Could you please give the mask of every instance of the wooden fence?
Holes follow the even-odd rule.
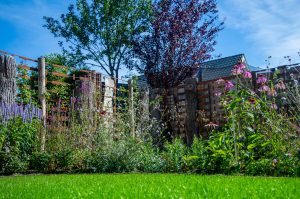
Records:
[[[94,110],[100,114],[106,114],[110,115],[118,111],[118,103],[117,99],[118,93],[122,90],[116,84],[117,80],[91,70],[73,70],[73,73],[62,72],[55,70],[48,71],[49,67],[69,71],[70,67],[46,63],[44,57],[37,60],[0,51],[0,54],[7,54],[19,59],[18,68],[26,73],[19,73],[17,77],[22,80],[30,80],[35,83],[26,89],[37,91],[40,106],[43,113],[43,125],[50,125],[52,120],[63,122],[68,125],[70,107],[46,107],[50,102],[65,101],[71,105],[71,99],[64,99],[60,98],[60,92],[57,92],[58,99],[46,99],[46,94],[52,90],[47,90],[47,86],[67,87],[72,90],[70,97],[77,97],[84,96],[87,100],[87,104],[90,109]],[[177,87],[168,90],[156,89],[150,89],[149,96],[148,93],[143,101],[149,103],[144,105],[144,109],[149,109],[151,116],[159,119],[163,117],[167,118],[168,122],[176,133],[186,140],[187,144],[191,144],[194,136],[200,134],[204,137],[208,135],[208,131],[204,126],[210,122],[216,123],[220,125],[224,124],[226,120],[225,112],[220,103],[220,98],[216,94],[222,87],[215,80],[198,82],[196,79],[191,78],[185,80],[182,84]],[[277,72],[273,69],[269,69],[258,71],[252,73],[252,82],[249,82],[252,88],[257,91],[256,79],[259,74],[263,74],[270,78],[280,78],[287,83],[299,78],[300,64],[295,64],[287,66],[279,66]],[[135,131],[135,117],[133,103],[133,91],[132,82],[118,78],[118,82],[123,82],[126,86],[130,111],[132,112],[130,120],[133,136]],[[162,111],[151,108],[151,101],[160,97],[163,96],[165,106],[168,110],[167,116],[162,116]],[[218,77],[232,81],[236,81],[234,76],[230,77]],[[82,88],[86,87],[87,83],[89,89],[87,93],[83,93]],[[65,81],[60,81],[61,77]],[[25,85],[18,85],[19,87]]]
[[[39,106],[42,110],[43,126],[49,125],[55,121],[67,126],[70,114],[72,99],[81,97],[86,99],[89,109],[99,113],[101,115],[109,115],[117,112],[118,106],[117,95],[125,89],[120,89],[120,85],[127,85],[129,81],[119,78],[118,80],[92,70],[79,70],[66,66],[55,64],[46,63],[45,58],[42,57],[37,60],[13,54],[0,50],[0,54],[8,55],[15,58],[17,61],[17,74],[16,78],[18,81],[17,89],[21,87],[30,91],[32,95],[36,94],[39,102]],[[62,88],[68,89],[69,93],[68,99],[62,96],[66,93],[59,93],[61,87]],[[32,82],[30,86],[24,84],[24,81],[30,81]],[[54,95],[57,97],[47,99],[46,95]],[[22,98],[21,93],[17,92],[18,97]],[[55,89],[49,89],[49,87],[55,87]],[[119,82],[118,86],[115,82]],[[60,104],[68,104],[65,106]],[[29,96],[33,98],[36,96]]]
[[[205,125],[211,122],[220,125],[224,124],[226,121],[226,115],[225,111],[220,103],[220,97],[216,93],[223,89],[224,85],[215,83],[219,79],[229,80],[236,83],[235,75],[230,77],[220,77],[216,79],[208,81],[203,81],[197,82],[194,78],[187,79],[180,85],[174,88],[168,89],[170,90],[154,89],[150,90],[150,100],[153,100],[159,96],[163,96],[165,100],[164,103],[169,111],[168,116],[172,129],[176,134],[185,139],[187,144],[191,144],[194,136],[199,134],[204,137],[208,136],[209,132]],[[286,84],[296,79],[300,80],[300,64],[294,64],[292,65],[280,66],[275,69],[268,69],[252,72],[252,81],[247,82],[248,86],[257,91],[259,86],[255,83],[257,78],[262,73],[270,79],[282,79]],[[152,110],[152,116],[161,118],[161,113],[153,112]]]

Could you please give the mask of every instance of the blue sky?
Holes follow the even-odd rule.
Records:
[[[225,29],[219,35],[215,54],[221,54],[223,57],[241,53],[245,53],[249,64],[265,68],[267,56],[272,56],[271,65],[273,66],[288,63],[283,57],[288,55],[292,57],[292,62],[300,62],[300,58],[297,53],[300,51],[300,5],[299,0],[219,0],[220,17],[225,19]],[[60,14],[65,13],[69,4],[74,2],[74,0],[0,0],[0,49],[17,54],[33,58],[54,52],[60,52],[60,49],[55,38],[46,29],[42,27],[43,23],[42,16],[51,16],[57,18]]]

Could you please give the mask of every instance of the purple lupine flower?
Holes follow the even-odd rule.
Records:
[[[257,80],[257,84],[265,84],[267,81],[267,77],[266,79],[265,75],[261,75],[263,74],[259,75],[259,76]]]
[[[33,117],[34,118],[36,118],[40,119],[41,117],[41,113],[40,115],[41,110],[35,107],[31,104],[24,105],[15,103],[13,104],[7,104],[3,102],[0,102],[0,113],[1,123],[5,123],[4,124],[11,119],[15,117],[21,117],[23,122],[32,122]]]
[[[61,98],[59,98],[58,105],[58,110],[61,110],[61,104],[62,106],[61,102]]]
[[[74,104],[75,104],[77,100],[76,97],[71,97],[71,103]]]
[[[250,78],[248,79],[252,78],[252,75],[250,71],[245,71],[243,74],[244,78]]]
[[[88,93],[90,88],[89,83],[88,81],[83,81],[85,82],[82,82],[80,89],[83,93]]]
[[[74,107],[74,110],[78,110],[81,102],[81,98],[79,96],[77,99],[77,102]]]
[[[234,88],[234,84],[230,81],[225,81],[225,90],[232,90]]]
[[[27,117],[26,118],[27,114],[26,116],[26,112],[23,108],[22,110],[23,110],[20,116],[22,117],[23,122],[25,122],[25,121]]]

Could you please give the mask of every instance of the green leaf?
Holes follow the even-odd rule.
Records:
[[[248,145],[247,148],[249,150],[251,150],[257,146],[257,144],[255,143]]]

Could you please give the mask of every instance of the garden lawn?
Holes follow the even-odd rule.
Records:
[[[20,176],[0,177],[0,198],[71,198],[170,198],[300,198],[300,178],[282,178],[260,177],[226,176],[219,176],[217,175],[211,176],[191,175],[177,174],[83,174],[79,175],[42,175]]]

